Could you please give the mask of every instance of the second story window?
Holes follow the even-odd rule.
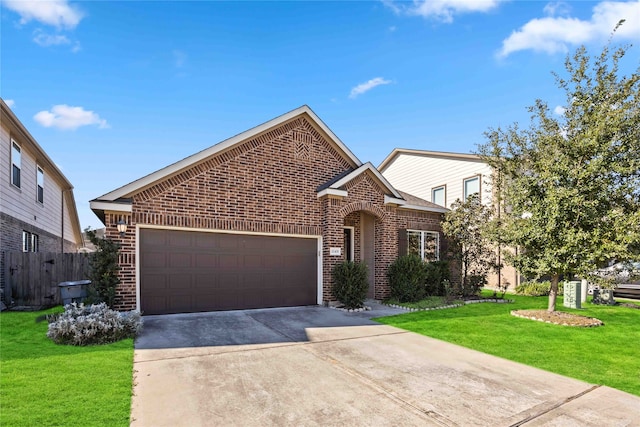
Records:
[[[18,188],[22,187],[21,186],[21,147],[12,139],[11,160],[11,183]]]
[[[465,179],[463,185],[463,193],[464,201],[466,201],[469,196],[473,194],[480,194],[480,177],[478,176]]]
[[[37,181],[36,194],[36,198],[39,203],[43,203],[44,201],[44,173],[43,169],[39,166],[37,166]]]
[[[438,205],[442,206],[446,206],[446,187],[444,186],[439,186],[441,187],[436,187],[432,189],[432,202]]]

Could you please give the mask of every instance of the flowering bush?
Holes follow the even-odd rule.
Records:
[[[58,316],[49,324],[47,336],[58,344],[65,344],[81,346],[87,345],[112,343],[127,338],[134,338],[142,327],[140,311],[120,312],[109,309],[106,303],[88,305],[72,303],[65,306],[65,311]]]

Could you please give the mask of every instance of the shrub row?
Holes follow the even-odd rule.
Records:
[[[542,281],[540,282],[532,281],[522,283],[515,288],[516,293],[521,295],[532,296],[548,296],[550,292],[551,285],[550,281]],[[563,284],[561,281],[558,285],[558,295],[563,295]]]
[[[411,302],[415,302],[430,296],[445,296],[447,291],[445,283],[449,281],[449,267],[447,262],[443,261],[433,262],[429,263],[425,262],[418,256],[412,254],[398,257],[390,266],[387,273],[390,285],[391,297],[397,299],[400,303]]]

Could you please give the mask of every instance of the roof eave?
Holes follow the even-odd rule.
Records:
[[[400,194],[388,181],[369,161],[358,168],[334,183],[328,188],[338,189],[357,177],[358,176],[369,171],[373,174],[382,186],[386,188],[395,198],[403,200],[403,198]]]
[[[160,181],[178,173],[192,166],[247,140],[255,137],[269,130],[285,123],[301,115],[306,114],[316,126],[323,131],[336,146],[342,151],[356,168],[363,164],[311,109],[306,104],[300,107],[253,128],[227,139],[208,148],[137,180],[99,197],[100,200],[111,201],[124,197],[128,197]]]

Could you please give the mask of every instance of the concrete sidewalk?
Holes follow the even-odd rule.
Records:
[[[132,426],[202,426],[225,425],[251,426],[312,425],[336,425],[543,426],[640,426],[640,398],[606,387],[599,387],[371,321],[368,317],[392,314],[398,311],[378,307],[381,312],[345,313],[320,307],[299,308],[145,317],[145,332],[137,339],[134,364],[135,382],[132,409]]]

